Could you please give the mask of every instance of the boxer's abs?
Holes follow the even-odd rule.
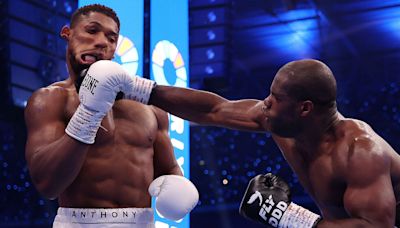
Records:
[[[105,148],[97,150],[92,150],[88,151],[88,155],[78,176],[75,180],[60,197],[60,205],[64,207],[92,207],[97,208],[120,207],[150,207],[150,197],[148,196],[147,189],[153,178],[152,150],[146,149],[135,149],[121,148],[116,146],[113,148]]]
[[[88,151],[86,159],[80,172],[74,181],[59,198],[59,204],[63,207],[72,207],[77,208],[81,207],[104,208],[127,207],[150,207],[150,197],[148,194],[147,189],[153,178],[153,157],[154,153],[153,146],[154,141],[157,131],[157,121],[150,109],[146,108],[139,104],[130,105],[135,102],[127,101],[129,102],[120,102],[115,104],[112,111],[102,120],[102,126],[99,130],[96,137],[95,142]]]

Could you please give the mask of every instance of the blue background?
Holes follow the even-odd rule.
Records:
[[[174,44],[183,57],[184,65],[187,75],[187,87],[189,83],[189,69],[188,50],[189,46],[188,39],[188,1],[184,0],[152,0],[150,3],[150,52],[150,59],[152,57],[155,46],[159,41],[166,40]],[[189,129],[189,125],[187,121],[183,121],[184,126],[183,133],[178,133],[175,131],[170,131],[170,137],[181,141],[184,145],[184,149],[182,150],[174,148],[176,158],[184,157],[184,161],[183,168],[185,177],[190,178],[190,158]],[[177,77],[173,63],[168,58],[164,62],[164,75],[169,85],[174,85]],[[175,222],[160,218],[156,213],[156,219],[175,227],[189,227],[190,222],[188,214],[182,221]],[[150,78],[154,80],[154,73],[150,64]],[[170,115],[170,126],[172,124]]]

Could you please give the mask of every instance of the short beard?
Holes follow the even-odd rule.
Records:
[[[301,124],[293,122],[287,122],[281,119],[275,119],[275,120],[271,122],[271,131],[272,133],[284,138],[293,138],[300,134],[301,130],[302,132],[302,128]]]
[[[82,83],[85,77],[88,70],[88,68],[86,68],[79,72],[80,73],[76,75],[78,76],[77,79],[75,81],[75,87],[78,94],[79,92],[79,90]]]

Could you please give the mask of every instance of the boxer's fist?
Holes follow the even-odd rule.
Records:
[[[252,220],[258,221],[262,223],[271,224],[277,224],[281,218],[283,213],[287,208],[291,200],[290,191],[289,186],[283,180],[278,177],[270,173],[263,175],[259,175],[250,180],[245,194],[242,200],[239,211],[241,215]]]
[[[88,69],[80,86],[79,93],[79,99],[81,103],[87,108],[93,110],[98,111],[105,114],[109,111],[114,103],[116,96],[119,91],[123,92],[127,91],[133,81],[130,78],[127,72],[117,63],[112,61],[106,60],[101,60],[92,64],[89,69]]]
[[[154,81],[143,78],[136,76],[130,76],[126,70],[121,66],[117,63],[109,60],[101,60],[94,63],[90,66],[88,74],[100,82],[105,82],[101,84],[106,93],[124,92],[122,93],[124,94],[123,98],[137,101],[147,105],[152,90],[156,84]],[[82,84],[85,85],[86,77]],[[89,91],[92,84],[89,84]],[[91,83],[88,78],[87,82]],[[113,94],[114,98],[116,96]]]
[[[66,127],[65,132],[71,137],[81,142],[88,144],[93,144],[98,130],[105,115],[111,108],[114,103],[117,93],[125,88],[132,82],[126,72],[115,62],[105,60],[101,60],[92,64],[89,69],[84,71],[82,76],[84,77],[79,89],[79,96],[80,104]]]
[[[171,220],[177,220],[181,219],[193,209],[197,204],[199,197],[198,192],[194,184],[184,177],[176,175],[165,175],[159,177],[153,181],[150,185],[148,190],[151,196],[156,197],[156,208],[159,213],[164,217]]]
[[[250,181],[240,206],[239,213],[243,216],[251,220],[273,227],[301,227],[303,228],[314,227],[319,220],[320,216],[297,205],[291,202],[290,190],[288,184],[281,178],[270,173],[263,175],[259,175],[255,177]]]

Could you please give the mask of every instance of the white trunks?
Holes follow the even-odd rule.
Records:
[[[155,228],[153,210],[150,208],[67,208],[59,207],[53,224],[53,228],[77,228],[82,227],[86,228],[95,227],[128,227]]]

